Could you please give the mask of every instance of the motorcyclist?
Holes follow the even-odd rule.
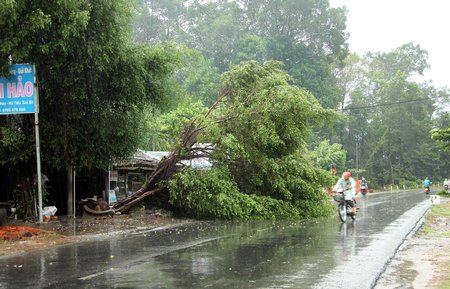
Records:
[[[361,192],[364,194],[366,194],[368,190],[368,184],[367,180],[363,177],[362,176],[360,185],[361,187]]]
[[[432,183],[427,176],[426,178],[425,176],[425,181],[424,179],[423,184],[424,188],[428,190],[429,192],[430,190],[430,186]]]
[[[445,179],[443,184],[444,186],[444,190],[447,191],[450,189],[450,179]]]
[[[355,197],[355,191],[356,183],[354,179],[352,178],[352,174],[349,172],[344,172],[341,177],[337,182],[333,189],[334,192],[338,191],[339,189],[343,189],[343,195],[345,200],[349,205],[352,209],[352,213],[356,215],[356,208],[354,199]]]

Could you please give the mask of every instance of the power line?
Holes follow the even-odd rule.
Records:
[[[358,107],[347,107],[342,109],[341,111],[347,110],[366,109],[379,107],[393,105],[408,103],[413,102],[426,101],[431,99],[425,98],[421,98],[419,99],[414,99],[402,101],[387,103],[381,103],[373,105],[364,106]]]

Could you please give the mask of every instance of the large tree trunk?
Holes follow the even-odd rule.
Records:
[[[116,212],[122,213],[127,211],[147,197],[159,193],[168,194],[167,182],[177,170],[179,164],[181,160],[188,160],[207,156],[198,153],[204,149],[193,149],[194,144],[197,142],[197,136],[203,132],[204,128],[204,123],[195,119],[187,125],[181,137],[180,145],[171,152],[168,157],[161,160],[156,169],[149,177],[147,181],[143,187],[131,195],[115,203],[112,209]],[[216,108],[219,103],[230,91],[228,90],[224,90],[220,92],[216,101],[209,109],[204,116],[206,119],[212,111]]]
[[[164,181],[168,181],[177,170],[177,165],[181,160],[193,158],[191,147],[195,144],[197,136],[201,131],[192,123],[185,131],[182,137],[182,142],[179,148],[170,153],[169,156],[160,161],[156,169],[149,177],[143,187],[129,196],[115,203],[113,207],[114,211],[122,213],[127,211],[147,197],[159,193],[168,194],[168,190]]]
[[[176,169],[176,165],[179,160],[177,156],[172,153],[166,158],[161,161],[154,172],[149,178],[143,187],[129,196],[119,201],[114,204],[113,208],[116,212],[120,212],[122,213],[127,211],[148,196],[153,195],[159,192],[163,192],[167,193],[166,186],[160,182],[167,180],[175,173]]]

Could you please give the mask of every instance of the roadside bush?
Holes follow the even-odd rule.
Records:
[[[438,192],[437,191],[437,195],[444,197],[450,197],[450,192],[448,191],[442,190]]]
[[[418,181],[402,180],[399,183],[400,188],[403,188],[404,185],[406,189],[415,189],[417,188],[419,184]]]
[[[334,204],[328,198],[320,200],[305,200],[297,203],[296,207],[299,212],[299,217],[302,219],[309,219],[330,216],[334,214],[335,208]]]

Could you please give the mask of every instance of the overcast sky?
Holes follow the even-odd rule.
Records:
[[[347,19],[347,30],[350,34],[349,39],[350,50],[362,56],[366,52],[388,52],[408,43],[418,44],[423,49],[428,52],[428,62],[432,67],[425,72],[425,79],[431,79],[435,87],[450,87],[450,1],[446,0],[330,0],[331,7],[346,6],[348,10]]]

